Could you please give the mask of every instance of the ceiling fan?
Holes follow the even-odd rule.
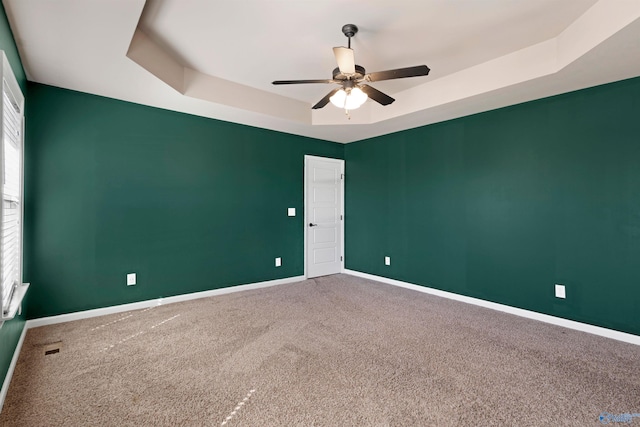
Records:
[[[358,108],[369,98],[384,106],[394,103],[395,99],[365,83],[428,75],[430,70],[426,65],[422,65],[378,72],[366,73],[365,68],[359,65],[355,64],[354,53],[351,47],[351,39],[358,31],[358,27],[353,24],[347,24],[342,27],[342,32],[348,39],[348,47],[334,47],[333,51],[338,65],[333,71],[333,79],[305,80],[280,80],[271,82],[275,85],[325,83],[333,83],[341,86],[333,90],[312,107],[312,109],[321,109],[330,102],[338,107],[343,108],[347,111]]]

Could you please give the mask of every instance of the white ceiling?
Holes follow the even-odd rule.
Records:
[[[245,0],[218,2],[204,0],[3,0],[28,78],[32,81],[176,111],[339,142],[350,142],[543,97],[640,75],[640,0],[373,0]],[[361,31],[351,40],[357,62],[370,72],[424,64],[432,68],[429,76],[370,84],[397,99],[395,103],[384,108],[370,100],[348,118],[331,104],[313,112],[310,107],[336,86],[323,84],[272,86],[273,79],[328,79],[336,65],[331,48],[348,44],[340,29],[346,23],[356,24]]]

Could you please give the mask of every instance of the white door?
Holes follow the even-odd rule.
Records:
[[[308,278],[333,274],[341,272],[343,263],[343,195],[344,161],[340,160],[311,156],[305,156],[305,200],[306,258],[306,274]]]

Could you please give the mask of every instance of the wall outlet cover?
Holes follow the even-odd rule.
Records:
[[[385,265],[389,266],[390,264],[390,257],[386,256],[385,257]]]
[[[276,267],[280,267],[281,266],[281,262],[282,262],[280,257],[276,258],[275,259],[275,265]]]
[[[137,285],[136,284],[136,273],[131,273],[127,274],[127,286]]]
[[[296,215],[296,211],[295,208],[288,208],[288,216],[293,217]]]
[[[566,292],[565,285],[560,284],[556,284],[555,287],[555,296],[558,298],[566,299]]]

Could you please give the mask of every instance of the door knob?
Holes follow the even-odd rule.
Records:
[[[311,223],[308,225],[311,227],[317,226],[317,224]]]

